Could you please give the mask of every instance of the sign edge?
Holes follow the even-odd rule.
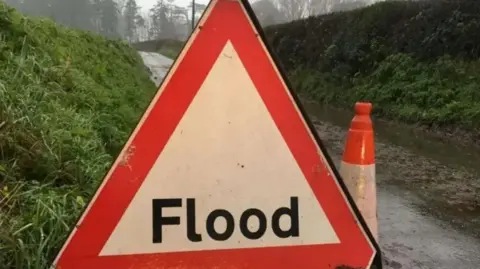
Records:
[[[270,45],[261,25],[258,20],[248,0],[237,0],[242,6],[261,42],[274,65],[277,72],[284,84],[293,102],[294,101],[300,115],[314,141],[322,152],[323,156],[329,167],[348,202],[350,207],[371,244],[375,251],[375,255],[371,261],[370,266],[375,265],[377,269],[382,269],[382,255],[378,243],[374,238],[364,219],[349,192],[339,172],[331,158],[326,148],[315,129],[303,105],[303,104],[294,90],[289,80],[286,72],[278,56]],[[211,0],[212,2],[217,0]]]

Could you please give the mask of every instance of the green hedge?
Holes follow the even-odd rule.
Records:
[[[51,20],[30,19],[23,16],[0,1],[0,260],[1,268],[8,269],[48,268],[56,251],[66,237],[71,226],[111,163],[155,92],[156,88],[149,78],[140,56],[125,43],[106,39],[86,32],[70,30],[56,25]]]
[[[353,11],[334,13],[266,28],[266,34],[299,91],[309,98],[339,106],[351,106],[353,102],[360,100],[373,101],[376,114],[411,122],[419,122],[426,125],[462,127],[471,130],[477,130],[480,126],[480,80],[479,76],[480,38],[480,1],[462,0],[428,0],[424,1],[386,1]]]

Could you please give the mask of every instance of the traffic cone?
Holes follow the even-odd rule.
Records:
[[[357,102],[355,105],[355,115],[351,123],[346,140],[342,164],[341,162],[340,173],[350,194],[355,202],[370,230],[374,238],[378,241],[377,209],[375,167],[375,159],[374,136],[370,114],[372,110],[372,103],[367,103]]]

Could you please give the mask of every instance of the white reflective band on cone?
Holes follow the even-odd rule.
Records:
[[[376,194],[375,164],[365,165],[351,164],[341,161],[340,172],[347,188],[368,226],[372,234],[378,243],[377,205]]]

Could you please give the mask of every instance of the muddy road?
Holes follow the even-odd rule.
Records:
[[[378,198],[379,238],[385,261],[385,268],[420,269],[480,269],[480,165],[480,153],[478,149],[460,148],[443,142],[438,138],[416,131],[414,128],[375,121],[376,154]],[[338,167],[343,150],[344,140],[353,112],[330,109],[307,103],[306,107],[313,120],[321,138]]]
[[[156,84],[154,85],[159,86],[169,69],[172,64],[173,64],[173,60],[169,58],[157,53],[145,52],[139,52],[139,53],[143,60],[145,65],[149,70],[151,80]]]
[[[480,269],[480,150],[466,147],[459,147],[443,142],[437,137],[426,134],[412,127],[379,121],[375,121],[375,126],[379,229],[380,235],[379,242],[383,253],[385,268],[391,269]],[[310,103],[304,103],[322,139],[337,167],[341,158],[346,131],[353,115],[353,103],[351,111],[342,111],[323,107]],[[153,53],[140,53],[152,73],[152,78],[158,86],[167,71],[171,62],[163,56]]]

